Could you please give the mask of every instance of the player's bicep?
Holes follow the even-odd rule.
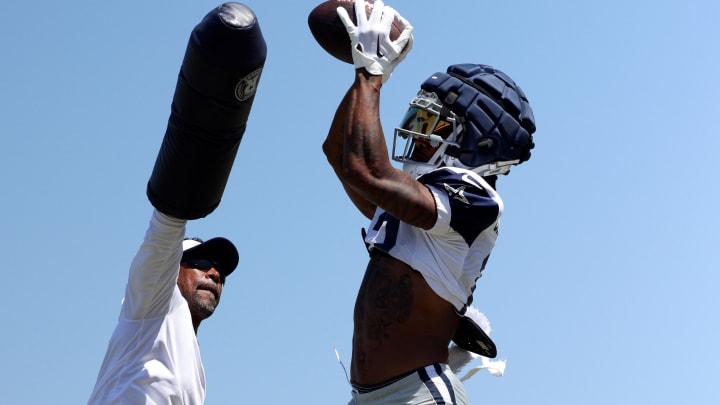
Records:
[[[431,191],[423,184],[401,170],[393,169],[391,175],[377,179],[375,186],[371,188],[372,192],[370,200],[403,222],[422,229],[429,229],[433,227],[437,218],[437,209],[435,199]]]

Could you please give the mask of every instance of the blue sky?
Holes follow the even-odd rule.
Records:
[[[423,79],[453,63],[490,63],[513,77],[528,94],[538,124],[534,157],[497,183],[506,204],[498,244],[475,293],[475,304],[489,316],[500,357],[508,360],[504,377],[478,374],[465,385],[473,404],[718,404],[717,364],[720,359],[718,228],[718,117],[720,83],[718,54],[720,2],[712,1],[458,1],[438,2],[390,1],[416,28],[414,49],[385,86],[381,107],[387,140]],[[220,2],[63,2],[7,0],[0,15],[1,60],[0,73],[0,129],[4,146],[0,169],[3,194],[0,244],[5,270],[1,305],[4,325],[0,337],[3,402],[17,404],[78,404],[87,401],[117,317],[130,261],[144,234],[152,210],[144,191],[164,133],[179,68],[191,29]],[[352,307],[367,259],[359,232],[367,222],[349,203],[322,155],[321,146],[335,107],[352,80],[352,67],[327,56],[310,36],[305,20],[316,1],[245,2],[256,12],[268,46],[268,57],[246,131],[222,201],[215,213],[189,224],[187,234],[202,237],[225,236],[237,243],[241,258],[239,269],[228,280],[219,311],[201,326],[199,337],[208,383],[207,404],[258,403],[346,404],[350,390],[332,347],[349,363]]]

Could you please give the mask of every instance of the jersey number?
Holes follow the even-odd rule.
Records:
[[[397,241],[398,233],[400,222],[397,218],[384,211],[378,218],[373,227],[373,230],[380,233],[381,228],[384,228],[384,239],[375,243],[374,246],[385,252],[389,252],[395,245]]]

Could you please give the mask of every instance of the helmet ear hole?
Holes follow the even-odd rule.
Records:
[[[485,148],[492,148],[494,143],[492,139],[488,138],[483,138],[477,145],[478,149]]]
[[[453,145],[449,145],[445,151],[446,154],[454,158],[459,158],[463,152],[461,148],[458,147]]]

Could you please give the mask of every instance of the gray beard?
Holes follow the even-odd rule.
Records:
[[[193,294],[193,299],[190,305],[193,309],[203,314],[205,318],[209,317],[213,314],[215,310],[217,305],[214,303],[200,297],[197,290]]]

